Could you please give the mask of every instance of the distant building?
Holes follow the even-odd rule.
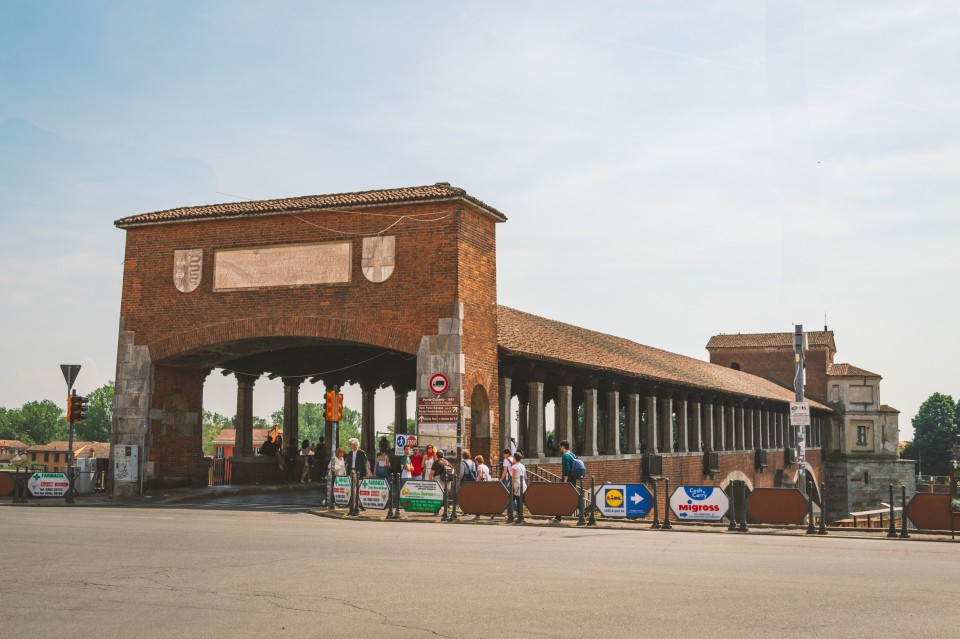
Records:
[[[915,462],[900,459],[898,410],[880,402],[880,375],[847,363],[835,363],[836,345],[833,330],[807,332],[807,349],[804,353],[805,373],[805,397],[826,404],[834,410],[823,443],[827,474],[827,514],[830,519],[845,518],[849,513],[880,508],[889,498],[889,484],[905,485],[911,494],[915,489]],[[793,333],[785,332],[756,334],[724,334],[712,336],[707,345],[711,362],[760,376],[792,389],[794,376]]]
[[[64,472],[67,466],[67,453],[70,442],[64,441],[56,441],[48,443],[27,447],[26,451],[27,459],[32,463],[45,465],[48,472]],[[84,458],[92,458],[109,460],[110,454],[110,444],[98,442],[79,442],[75,441],[73,449],[75,459]]]
[[[232,428],[224,428],[215,437],[213,441],[213,459],[229,459],[233,457],[236,440],[236,429]],[[260,447],[266,438],[268,433],[272,432],[272,429],[253,429],[253,444],[254,454],[258,456]],[[280,430],[281,436],[284,432]]]

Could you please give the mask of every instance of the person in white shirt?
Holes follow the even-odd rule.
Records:
[[[489,467],[484,463],[484,459],[482,455],[477,455],[474,459],[477,471],[477,481],[492,481]]]
[[[505,486],[509,488],[510,482],[510,469],[513,463],[512,457],[512,453],[509,448],[504,448],[502,452],[502,470],[500,476],[500,480]]]
[[[513,492],[517,510],[522,509],[521,495],[525,488],[526,478],[526,471],[525,467],[522,463],[523,456],[521,452],[516,452],[513,456],[514,462],[511,468],[511,474],[513,482]]]

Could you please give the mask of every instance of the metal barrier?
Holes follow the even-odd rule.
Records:
[[[208,473],[208,485],[213,486],[226,486],[231,484],[232,466],[231,459],[225,458],[216,458],[212,460]]]

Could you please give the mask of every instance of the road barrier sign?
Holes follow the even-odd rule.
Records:
[[[366,508],[380,509],[381,510],[386,509],[389,502],[390,494],[390,489],[386,479],[374,478],[368,478],[361,481],[359,488],[359,498],[362,505]]]
[[[606,517],[644,518],[653,506],[653,499],[651,494],[644,484],[604,484],[597,489],[595,502],[599,511]]]
[[[395,455],[404,455],[404,446],[411,446],[412,448],[417,446],[417,435],[399,434],[395,436]]]
[[[720,521],[729,509],[729,498],[720,488],[704,486],[679,486],[670,497],[670,507],[673,513],[681,520],[695,520]]]
[[[754,488],[747,500],[747,512],[755,523],[774,524],[801,524],[806,516],[808,509],[807,499],[799,489],[793,488]]]
[[[335,503],[339,506],[350,506],[351,490],[351,485],[350,478],[345,476],[335,476],[333,491]]]
[[[36,497],[61,497],[65,495],[69,486],[69,481],[65,473],[34,473],[28,481],[27,486],[31,493]]]
[[[400,503],[404,510],[410,512],[424,512],[435,514],[439,511],[443,504],[443,491],[437,481],[431,481],[409,480],[400,489]]]

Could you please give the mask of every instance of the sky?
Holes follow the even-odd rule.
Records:
[[[122,216],[187,205],[451,182],[504,212],[510,220],[497,228],[499,303],[705,360],[707,339],[717,333],[792,331],[793,325],[836,331],[837,360],[882,374],[881,400],[901,410],[901,439],[911,438],[910,417],[934,391],[960,396],[960,294],[960,3],[944,2],[500,2],[38,2],[4,1],[0,15],[0,407],[45,398],[64,403],[60,363],[81,363],[78,390],[91,390],[114,376],[125,236],[111,223]],[[204,393],[207,408],[233,415],[236,387],[213,374]],[[254,411],[264,417],[282,406],[282,385],[258,383]],[[388,420],[392,398],[380,393],[377,423]],[[304,401],[321,401],[321,388],[305,389]]]

